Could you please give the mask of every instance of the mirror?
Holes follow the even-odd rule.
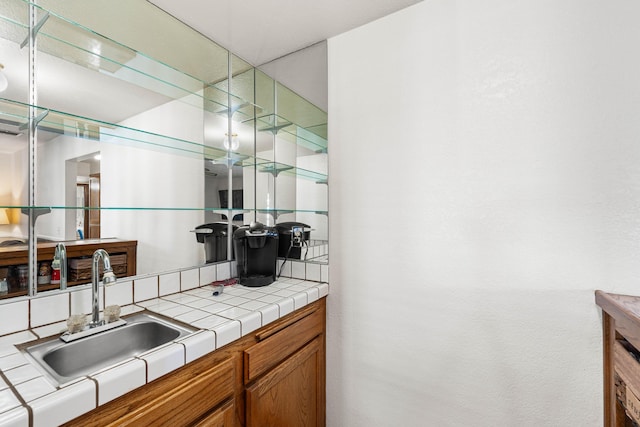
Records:
[[[38,218],[34,232],[39,241],[75,241],[79,239],[114,238],[137,241],[136,274],[166,271],[204,263],[204,250],[192,231],[199,225],[228,219],[230,207],[235,225],[258,221],[270,225],[285,221],[298,221],[309,225],[311,236],[326,248],[310,252],[306,259],[326,262],[327,219],[326,114],[272,79],[144,0],[38,1],[37,22],[44,22],[37,35],[36,72],[38,130],[35,170],[36,198],[31,205],[28,199],[30,157],[26,124],[29,120],[29,46],[19,47],[29,33],[29,1],[7,0],[0,8],[0,59],[10,85],[0,98],[0,207],[9,209],[10,224],[0,225],[0,239],[26,239],[29,223],[20,208],[49,207],[51,212]],[[87,199],[92,182],[97,196]],[[99,153],[100,163],[88,163]]]

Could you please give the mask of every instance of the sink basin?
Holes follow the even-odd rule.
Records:
[[[67,343],[62,342],[58,337],[42,343],[27,347],[24,351],[32,357],[52,378],[60,384],[65,383],[142,353],[190,334],[196,330],[178,324],[148,313],[141,313],[126,318],[127,324],[118,328],[105,331]]]

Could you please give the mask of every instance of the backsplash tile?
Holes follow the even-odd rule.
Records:
[[[301,279],[305,279],[305,269],[306,263],[298,261],[292,261],[291,264],[291,277]]]
[[[192,289],[198,287],[199,283],[199,268],[192,268],[194,269],[184,270],[180,272],[181,278],[181,291]]]
[[[306,263],[306,274],[305,278],[306,280],[315,281],[320,281],[321,279],[321,265],[319,264],[310,263]]]
[[[159,274],[159,296],[162,296],[180,292],[180,272],[171,272],[173,273]]]
[[[92,312],[92,292],[90,288],[85,289],[75,290],[69,292],[70,298],[71,310],[70,314],[88,314]]]
[[[200,286],[208,284],[217,280],[217,265],[211,264],[200,268]]]
[[[68,291],[54,295],[30,299],[31,322],[31,326],[34,327],[43,325],[67,319],[70,314],[69,300],[70,300]]]
[[[2,318],[0,321],[0,335],[3,335],[16,332],[27,329],[29,325],[29,301],[21,301],[5,304],[0,308],[2,311]]]
[[[156,298],[159,296],[158,285],[158,276],[152,276],[146,278],[134,280],[134,302],[137,302],[150,299]]]
[[[237,271],[236,266],[237,265],[235,261],[231,262],[221,263],[216,265],[216,274],[217,280],[225,280],[235,276]],[[232,273],[233,270],[233,275]]]
[[[320,280],[323,282],[329,282],[329,265],[325,264],[321,265],[321,275]]]
[[[100,308],[103,310],[105,306],[116,305],[127,305],[133,303],[133,283],[130,279],[126,281],[119,281],[112,285],[104,287],[104,293],[105,297]]]
[[[277,264],[277,272],[281,274],[281,277],[290,277],[291,275],[291,269],[292,261],[289,260],[285,261],[278,259]],[[284,261],[284,266],[282,265],[283,263]]]

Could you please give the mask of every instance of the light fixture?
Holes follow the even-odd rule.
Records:
[[[8,85],[8,80],[6,76],[3,71],[4,67],[4,65],[2,64],[0,64],[0,92],[2,92],[7,89]]]
[[[229,140],[228,133],[225,133],[225,136],[223,142],[224,148],[228,150],[234,151],[238,149],[239,147],[239,142],[238,135],[234,132],[231,136],[231,143]]]
[[[2,208],[1,210],[0,208],[0,225],[5,225],[10,224],[10,222],[7,214],[7,210],[6,208]]]

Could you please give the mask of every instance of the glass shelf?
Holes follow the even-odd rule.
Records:
[[[257,162],[257,172],[268,173],[277,177],[277,176],[281,174],[307,180],[314,181],[317,183],[326,183],[328,178],[326,174],[295,167],[287,164],[274,162],[265,161]]]
[[[228,110],[228,98],[232,98],[232,106],[243,105],[248,101],[226,91],[226,84],[219,84],[221,79],[226,79],[227,54],[220,55],[216,69],[223,69],[224,73],[209,74],[203,71],[200,75],[195,75],[171,65],[100,34],[80,24],[59,15],[53,10],[37,6],[40,16],[49,13],[49,18],[38,34],[38,48],[41,52],[103,74],[119,79],[164,96],[170,99],[177,99],[198,106],[205,105],[207,110],[225,114]],[[0,27],[7,27],[0,35],[4,38],[18,44],[28,35],[28,22],[23,21],[27,16],[29,2],[21,0],[11,0],[13,8],[0,7]],[[240,117],[250,117],[252,112],[247,109],[233,111]],[[16,13],[16,9],[24,9],[23,13]],[[92,16],[100,11],[91,11]]]
[[[256,117],[256,119],[248,119],[241,122],[251,126],[255,124],[257,132],[267,132],[274,133],[279,137],[297,145],[318,153],[326,153],[328,146],[326,135],[326,123],[315,124],[308,128],[303,127],[279,115],[271,114],[267,114]]]

